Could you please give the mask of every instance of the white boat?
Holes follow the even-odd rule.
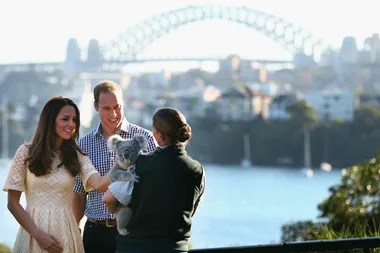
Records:
[[[328,172],[329,172],[333,169],[332,168],[331,164],[330,164],[326,162],[322,162],[320,165],[320,167],[323,171]]]
[[[303,174],[307,177],[312,177],[313,175],[313,170],[312,168],[308,168],[306,167],[302,169],[301,172]]]
[[[244,136],[244,156],[240,164],[242,168],[250,168],[252,167],[251,158],[250,141],[249,136],[250,135],[246,134]]]
[[[252,163],[248,160],[247,159],[243,159],[241,162],[241,164],[240,164],[242,168],[248,168],[252,167]]]

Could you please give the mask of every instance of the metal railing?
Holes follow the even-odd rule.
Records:
[[[328,240],[317,240],[313,241],[293,242],[278,244],[257,245],[253,246],[224,247],[218,248],[193,249],[188,252],[195,253],[267,253],[274,252],[278,253],[293,252],[317,252],[338,251],[347,250],[362,249],[364,253],[369,253],[371,249],[380,248],[380,238],[348,238],[350,239]]]

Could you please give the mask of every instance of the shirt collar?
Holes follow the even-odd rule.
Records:
[[[130,124],[124,116],[120,129],[116,131],[116,135],[117,134],[121,135],[119,134],[122,132],[128,133],[130,125]],[[95,130],[93,134],[94,136],[97,135],[101,135],[101,121],[99,121],[98,125]]]
[[[164,152],[165,153],[171,151],[175,151],[177,153],[182,154],[186,154],[185,145],[186,144],[180,144],[176,145],[169,145],[161,147],[157,147],[154,153]]]

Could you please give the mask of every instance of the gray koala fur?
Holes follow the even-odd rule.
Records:
[[[132,191],[133,187],[133,183],[138,182],[139,178],[134,172],[134,164],[142,150],[147,149],[147,140],[145,136],[138,135],[131,139],[124,139],[118,135],[113,135],[108,140],[109,149],[116,152],[115,162],[111,170],[109,177],[112,183],[109,187],[110,190],[119,201],[118,205],[118,209],[116,212],[117,228],[119,233],[126,236],[128,233],[126,227],[129,222],[132,215],[132,210],[128,206],[131,199],[131,195],[129,195],[128,191]],[[124,200],[122,204],[118,196]]]

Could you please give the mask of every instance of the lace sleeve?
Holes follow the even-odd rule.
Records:
[[[24,163],[26,158],[27,158],[28,152],[28,147],[24,144],[17,149],[12,162],[10,168],[5,184],[2,191],[15,190],[24,192],[24,186],[26,171],[27,169]]]
[[[88,156],[78,153],[81,166],[80,172],[80,176],[82,180],[83,185],[86,192],[93,190],[93,187],[89,185],[88,184],[87,182],[90,176],[99,172],[96,170]]]

